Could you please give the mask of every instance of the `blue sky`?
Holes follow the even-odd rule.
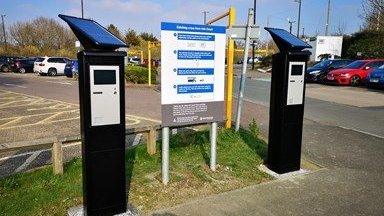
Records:
[[[203,23],[203,18],[202,11],[206,10],[210,12],[208,18],[218,14],[224,11],[230,6],[235,6],[237,13],[236,25],[244,25],[248,8],[253,6],[253,0],[84,0],[85,9],[85,17],[95,19],[103,25],[112,23],[117,25],[120,30],[131,28],[140,32],[145,31],[160,35],[160,22],[165,21],[195,23]],[[51,17],[59,20],[56,16],[60,13],[77,16],[81,15],[80,4],[80,0],[1,0],[0,13],[6,15],[6,25],[8,26],[18,21],[27,21],[39,16]],[[269,18],[269,26],[288,29],[288,25],[287,18],[297,21],[298,4],[291,0],[258,0],[257,19],[258,23],[261,27],[265,27]],[[362,0],[332,0],[331,32],[335,32],[338,26],[342,26],[346,33],[352,33],[358,30],[362,24],[360,17],[362,13]],[[306,34],[311,35],[317,33],[324,34],[325,28],[326,12],[327,0],[302,0],[302,27],[305,27]],[[265,39],[267,34],[263,30],[261,38]],[[225,20],[217,23],[219,25],[226,25]],[[296,23],[293,30],[296,33]]]

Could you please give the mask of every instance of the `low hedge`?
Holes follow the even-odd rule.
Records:
[[[125,77],[127,82],[138,84],[147,84],[148,82],[148,69],[145,67],[134,65],[127,65],[125,69]],[[157,72],[155,68],[151,69],[152,73],[151,74],[151,83],[154,84],[156,83],[156,78]]]

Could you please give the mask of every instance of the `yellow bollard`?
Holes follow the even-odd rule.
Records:
[[[232,108],[233,88],[233,71],[234,51],[234,40],[228,38],[227,62],[227,90],[226,111],[226,120],[225,127],[227,128],[231,128],[232,118]],[[228,28],[234,25],[235,25],[236,16],[236,12],[234,7],[230,7],[229,12]]]

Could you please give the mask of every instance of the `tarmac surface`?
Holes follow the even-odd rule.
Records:
[[[370,90],[362,88],[339,87],[310,84],[307,88],[306,104],[303,137],[303,157],[321,166],[319,170],[303,175],[295,176],[291,178],[281,179],[258,185],[209,197],[201,197],[178,206],[153,212],[152,215],[384,215],[384,189],[384,108],[383,91]],[[46,99],[58,100],[63,103],[78,104],[77,83],[64,77],[37,77],[33,74],[0,74],[0,90],[25,94]],[[268,136],[269,89],[270,79],[268,75],[254,76],[247,78],[245,100],[241,125],[246,126],[254,118],[259,124],[264,137]],[[126,88],[126,102],[127,114],[142,117],[147,120],[158,124],[161,116],[160,109],[160,95],[158,91],[150,88]],[[49,163],[50,157],[48,150],[41,152],[20,152],[0,159],[0,179],[7,172],[23,171],[31,168],[36,164]],[[79,145],[74,144],[64,148],[64,156],[68,159],[79,153]],[[127,145],[135,145],[146,137],[138,134],[127,138]],[[17,124],[16,121],[7,125]],[[7,112],[13,113],[11,109]]]
[[[320,166],[320,169],[306,174],[293,176],[288,178],[273,180],[269,182],[212,196],[190,200],[181,205],[152,212],[150,215],[208,215],[212,216],[221,215],[294,215],[384,215],[384,159],[384,139],[381,135],[382,130],[376,130],[368,124],[382,128],[383,108],[381,104],[371,107],[360,107],[343,104],[340,98],[337,103],[307,97],[303,134],[302,157]],[[248,88],[243,109],[242,123],[245,127],[254,118],[259,124],[264,137],[268,136],[269,107],[264,92],[270,91],[259,85],[268,85],[268,80],[263,79]],[[347,128],[339,125],[348,124],[349,118],[357,124],[353,126],[360,129]],[[353,97],[355,92],[348,92],[352,102],[359,99]],[[366,121],[353,118],[360,115],[367,117]],[[348,87],[343,89],[354,91],[368,91],[364,89],[349,89]],[[338,118],[339,122],[326,120],[332,117]],[[318,85],[311,85],[309,92],[316,89]],[[374,110],[373,113],[368,113],[364,110]],[[371,95],[371,101],[378,97]],[[248,90],[257,88],[259,92]],[[380,98],[381,92],[376,92]],[[318,113],[317,118],[313,113]],[[322,108],[325,112],[319,112]],[[377,103],[373,101],[370,105]]]
[[[25,141],[55,137],[60,138],[78,136],[80,133],[80,123],[77,81],[62,76],[54,77],[42,77],[35,74],[8,74],[0,73],[0,179],[15,173],[22,172],[46,165],[51,163],[51,149],[41,149],[1,153],[4,146],[12,147],[20,142]],[[146,89],[131,89],[136,93],[132,99],[131,95],[127,96],[126,128],[134,128],[151,125],[158,125],[160,121],[152,118],[157,111],[151,112],[146,105],[153,103],[157,103],[157,100],[145,102],[148,92]],[[64,161],[68,161],[75,157],[81,156],[81,142],[64,144],[63,148],[64,156]],[[126,136],[126,143],[127,147],[135,145],[145,141],[146,137],[140,134]],[[147,109],[144,117],[135,114],[143,114],[142,109]],[[141,103],[134,105],[129,101],[141,101]]]

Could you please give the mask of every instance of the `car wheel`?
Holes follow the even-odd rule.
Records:
[[[19,71],[21,73],[25,73],[26,72],[25,68],[20,68]]]
[[[322,84],[326,84],[326,75],[319,75],[317,79],[317,82]]]
[[[359,76],[355,75],[356,76],[352,76],[350,79],[351,86],[359,86],[361,82],[361,80]]]
[[[48,70],[48,74],[51,76],[56,76],[57,74],[57,70],[55,68],[51,68]]]
[[[10,71],[8,70],[10,69],[6,66],[2,66],[1,71],[6,72]]]

